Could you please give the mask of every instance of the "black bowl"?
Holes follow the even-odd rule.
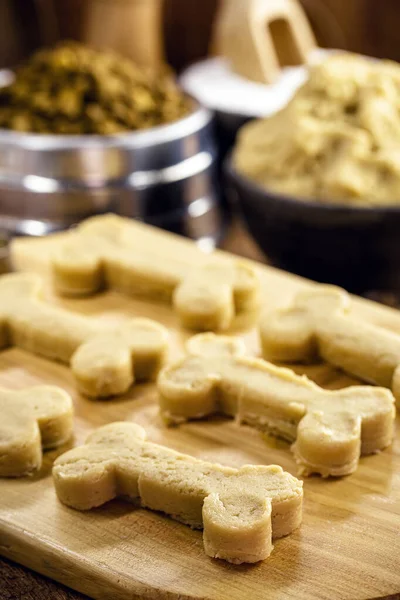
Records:
[[[250,232],[273,265],[296,274],[321,282],[337,284],[355,293],[363,293],[373,290],[400,290],[400,207],[367,207],[359,208],[342,205],[322,204],[298,199],[266,190],[237,172],[229,156],[225,162],[224,169],[230,197],[238,204]]]

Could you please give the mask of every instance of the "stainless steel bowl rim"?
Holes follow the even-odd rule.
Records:
[[[4,129],[0,129],[0,144],[11,144],[22,149],[33,150],[78,150],[102,147],[111,148],[140,149],[155,145],[167,143],[190,135],[209,124],[212,119],[212,112],[199,104],[193,99],[194,109],[191,113],[177,121],[145,130],[128,132],[110,136],[96,135],[66,135],[23,133]]]
[[[137,190],[149,188],[165,184],[169,184],[188,179],[205,171],[214,163],[214,156],[209,152],[200,152],[176,164],[159,169],[135,171],[125,177],[121,177],[104,179],[98,178],[90,180],[80,180],[55,178],[32,175],[19,176],[7,175],[0,173],[0,192],[2,187],[12,190],[22,189],[28,192],[47,194],[94,191],[99,190],[104,192],[108,190],[128,189]]]
[[[111,136],[79,136],[28,134],[0,129],[0,190],[23,190],[36,193],[49,193],[112,188],[142,188],[187,179],[207,169],[215,159],[216,151],[211,131],[213,114],[193,101],[193,112],[173,123],[146,130]]]

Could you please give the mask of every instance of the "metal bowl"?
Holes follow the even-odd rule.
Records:
[[[38,235],[65,228],[91,215],[110,211],[145,221],[211,244],[218,238],[221,224],[216,191],[216,151],[213,137],[211,113],[193,101],[193,111],[179,121],[147,130],[112,136],[85,135],[81,136],[26,134],[0,129],[0,226],[13,234]]]

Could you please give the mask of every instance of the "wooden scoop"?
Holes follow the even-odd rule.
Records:
[[[271,83],[278,77],[282,67],[307,63],[310,52],[316,48],[316,41],[304,11],[296,0],[223,0],[221,5],[214,28],[213,49],[219,54],[223,55],[230,61],[232,70],[239,75],[251,80],[262,83]]]

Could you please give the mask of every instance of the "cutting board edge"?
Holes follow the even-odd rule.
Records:
[[[49,540],[42,540],[39,536],[35,537],[21,528],[0,518],[0,528],[2,535],[0,545],[0,555],[62,584],[76,591],[98,600],[128,600],[150,599],[159,600],[195,600],[193,596],[185,596],[171,592],[149,587],[139,581],[130,577],[124,586],[124,574],[110,570],[104,570],[104,563],[98,563],[98,569],[79,555],[79,560],[74,560],[74,553],[70,553],[60,546],[58,553],[52,551],[53,543]],[[104,595],[96,595],[100,589],[104,589]],[[207,600],[204,598],[198,597],[198,600]],[[96,577],[96,583],[91,583]]]

